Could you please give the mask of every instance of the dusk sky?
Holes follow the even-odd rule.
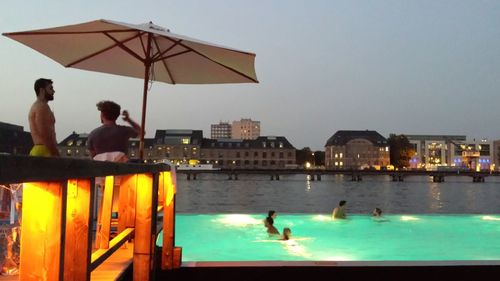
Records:
[[[0,11],[0,33],[46,28],[103,19],[139,24],[151,21],[173,32],[217,44],[256,53],[255,67],[260,84],[176,85],[154,82],[149,93],[146,126],[146,138],[152,138],[156,129],[202,129],[205,137],[210,137],[210,124],[247,118],[261,122],[261,136],[284,136],[298,149],[308,146],[315,150],[323,150],[327,139],[338,130],[375,130],[387,138],[391,134],[444,134],[465,135],[469,138],[500,139],[500,1],[459,0],[403,1],[264,0],[246,1],[241,0],[115,1],[3,1]],[[0,121],[23,126],[29,132],[27,117],[30,106],[35,100],[33,82],[41,77],[54,79],[55,99],[49,103],[55,115],[57,138],[59,142],[73,132],[87,133],[101,124],[95,104],[101,100],[113,100],[129,111],[133,119],[140,123],[143,81],[138,79],[66,68],[49,58],[5,36],[0,36],[1,88]]]

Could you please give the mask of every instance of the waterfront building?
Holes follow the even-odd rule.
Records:
[[[59,142],[57,147],[59,151],[60,157],[81,158],[90,158],[89,152],[87,148],[87,142],[88,134],[84,133],[80,134],[74,132],[67,137],[63,141]]]
[[[232,123],[231,130],[231,138],[236,139],[257,139],[260,135],[260,121],[253,121],[250,119],[242,119],[239,121],[233,121]]]
[[[174,130],[156,130],[156,133],[152,143],[147,146],[149,150],[144,152],[145,159],[154,162],[161,160],[167,159],[176,164],[196,164],[199,160],[199,153],[203,137],[203,132],[200,130],[194,130],[176,129]]]
[[[261,136],[254,140],[232,139],[204,139],[202,130],[157,130],[154,138],[146,138],[144,148],[144,161],[151,163],[161,162],[167,160],[176,165],[187,164],[191,165],[202,164],[211,164],[215,167],[222,168],[251,169],[282,169],[296,164],[296,151],[294,147],[284,136]],[[59,144],[60,153],[66,157],[81,158],[90,157],[86,148],[87,134],[79,134],[73,133]],[[130,139],[129,144],[128,157],[132,160],[139,160],[139,139]]]
[[[231,136],[232,130],[232,125],[227,122],[222,122],[222,121],[218,123],[220,124],[212,124],[211,127],[211,138],[214,139],[231,139],[232,135]]]
[[[231,169],[283,169],[290,165],[296,164],[296,150],[292,144],[283,136],[262,136],[253,140],[231,139],[204,139],[201,148],[200,163],[205,164],[212,164],[216,167]]]
[[[415,156],[410,161],[410,168],[437,169],[445,169],[442,167],[452,167],[464,169],[483,170],[489,170],[493,167],[494,161],[493,142],[483,139],[477,139],[467,140],[466,135],[406,135],[416,152]]]
[[[25,132],[22,126],[1,122],[0,123],[0,153],[6,153],[14,155],[28,155],[30,150],[33,146],[33,143],[30,132]]]
[[[326,169],[352,169],[375,168],[379,169],[390,164],[389,147],[387,139],[375,131],[367,130],[341,130],[336,132],[333,136],[329,138],[325,145],[325,165]]]
[[[145,138],[144,141],[143,159],[147,162],[154,162],[160,159],[164,158],[160,151],[155,149],[155,138]],[[133,161],[139,160],[139,155],[140,139],[130,139],[129,141],[128,154],[128,158]]]

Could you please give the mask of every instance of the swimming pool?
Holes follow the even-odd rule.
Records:
[[[269,238],[262,223],[265,216],[261,214],[176,214],[176,245],[181,246],[183,250],[182,257],[183,262],[264,261],[481,261],[491,261],[500,260],[500,215],[385,215],[381,221],[366,215],[350,215],[347,220],[331,220],[329,215],[279,214],[274,224],[281,232],[284,227],[291,227],[293,240],[285,241]]]

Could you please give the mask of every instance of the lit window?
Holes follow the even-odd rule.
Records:
[[[338,158],[338,154],[335,154],[335,158]]]
[[[389,147],[387,147],[389,146],[385,147],[385,151],[388,152],[389,151]]]
[[[337,162],[335,162],[335,166],[338,166],[339,163]]]
[[[340,158],[344,157],[343,156],[343,153],[340,153]]]
[[[182,144],[189,144],[190,143],[190,139],[188,138],[182,138],[181,140]]]
[[[340,166],[343,166],[343,162],[340,162]]]

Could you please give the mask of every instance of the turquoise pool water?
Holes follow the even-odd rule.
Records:
[[[500,215],[385,215],[381,221],[366,215],[350,215],[347,220],[331,220],[329,215],[311,215],[279,214],[274,225],[282,232],[283,227],[291,227],[294,240],[282,241],[268,237],[262,222],[264,215],[246,214],[212,214],[208,215],[178,214],[176,218],[176,245],[183,248],[182,256],[183,262],[219,261],[445,261],[468,260],[500,260]]]

